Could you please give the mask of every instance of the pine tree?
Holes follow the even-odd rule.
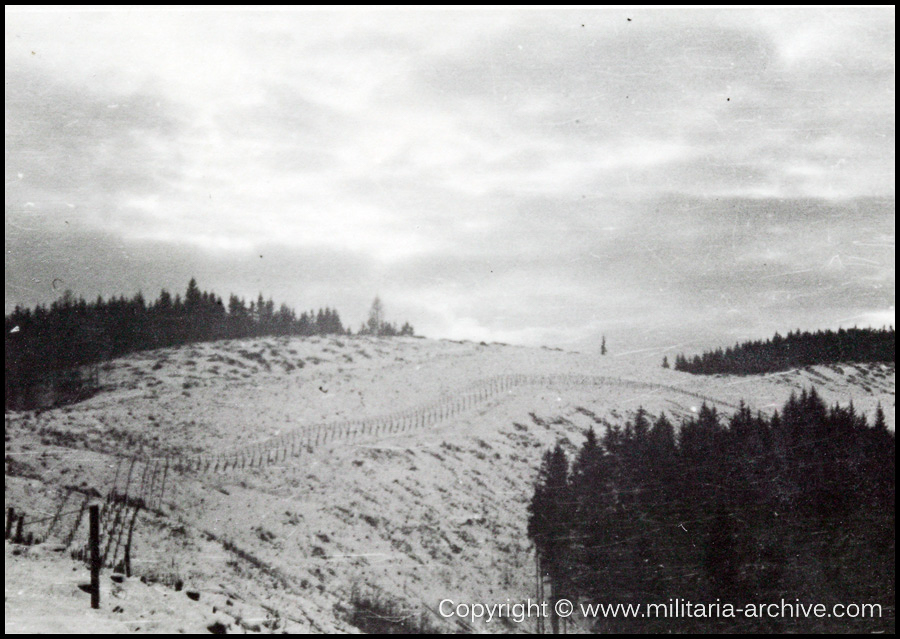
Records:
[[[201,303],[202,295],[198,287],[196,280],[192,277],[189,282],[186,292],[184,302],[186,307],[189,311],[193,311],[200,307]]]
[[[887,429],[884,411],[880,402],[879,402],[877,406],[875,419],[874,424],[874,430],[882,432],[887,432]]]
[[[384,322],[384,313],[382,304],[378,296],[376,296],[369,311],[369,315],[366,327],[369,334],[377,336],[382,334]]]
[[[603,592],[606,586],[603,576],[591,570],[584,570],[585,566],[601,565],[606,554],[604,548],[610,541],[610,531],[606,521],[608,514],[606,510],[608,483],[605,454],[594,430],[590,428],[586,433],[585,441],[572,466],[571,493],[575,503],[572,528],[574,541],[573,550],[576,565],[572,577],[577,592],[588,596]]]
[[[550,610],[554,610],[555,605],[558,600],[570,593],[571,574],[569,570],[570,542],[572,525],[571,514],[572,498],[568,475],[568,461],[561,447],[558,443],[553,450],[546,453],[536,483],[534,495],[529,507],[528,536],[533,540],[545,575],[550,579],[551,587]],[[558,619],[554,614],[550,619],[555,633],[558,632]]]

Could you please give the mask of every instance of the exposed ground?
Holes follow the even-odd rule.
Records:
[[[772,411],[796,391],[813,383],[827,402],[852,403],[871,417],[879,401],[894,429],[894,365],[845,365],[750,377],[700,377],[652,366],[640,359],[518,347],[403,338],[341,338],[228,340],[142,353],[108,363],[102,374],[103,391],[85,402],[52,410],[6,414],[6,504],[44,521],[25,528],[47,542],[32,547],[6,543],[6,631],[249,631],[354,631],[348,613],[354,593],[380,593],[414,616],[424,614],[437,627],[457,628],[433,613],[440,600],[502,602],[533,597],[533,554],[525,534],[526,506],[542,453],[558,439],[573,451],[587,426],[622,422],[639,407],[678,418],[697,409],[700,400],[677,389],[717,399],[724,413],[744,398],[755,410]],[[388,414],[455,397],[475,380],[509,374],[548,375],[544,384],[514,387],[433,425],[353,441],[340,440],[257,467],[214,473],[172,471],[156,490],[162,501],[139,515],[134,535],[134,577],[115,584],[105,571],[102,609],[92,612],[80,585],[88,580],[84,564],[69,557],[85,541],[83,523],[68,550],[61,549],[77,518],[73,513],[91,490],[104,497],[113,484],[122,487],[127,457],[184,453],[212,455],[244,450],[312,424]],[[613,377],[645,384],[566,385],[552,381],[565,374]],[[518,628],[496,623],[487,630],[508,631]]]

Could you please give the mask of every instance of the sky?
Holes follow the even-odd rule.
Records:
[[[380,296],[388,320],[407,322],[428,337],[591,349],[605,335],[612,354],[661,352],[724,344],[790,330],[894,324],[894,8],[703,9],[253,10],[166,9],[69,10],[6,8],[5,310],[54,301],[66,288],[83,297],[183,292],[192,276],[203,289],[255,299],[260,292],[299,310],[331,306],[354,330],[364,321],[373,298]]]

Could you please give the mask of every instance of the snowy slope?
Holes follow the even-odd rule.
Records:
[[[197,628],[227,598],[255,611],[241,617],[279,614],[289,630],[348,631],[345,611],[353,592],[381,591],[417,613],[433,609],[445,597],[461,601],[518,601],[533,594],[533,557],[525,533],[526,505],[541,454],[558,440],[574,451],[587,427],[621,422],[641,405],[654,415],[662,411],[676,418],[697,409],[703,395],[726,413],[743,398],[755,409],[769,411],[812,382],[827,402],[852,402],[871,416],[879,401],[894,428],[894,366],[821,367],[761,377],[699,377],[664,369],[631,357],[408,338],[276,338],[210,343],[143,353],[111,362],[103,373],[104,392],[80,404],[46,411],[6,414],[7,502],[36,519],[77,508],[91,488],[104,496],[114,484],[122,493],[130,469],[129,494],[153,495],[153,511],[141,511],[135,531],[135,572],[149,577],[157,590],[179,578],[214,604],[175,609],[167,617]],[[46,553],[30,565],[7,544],[7,630],[24,630],[33,611],[16,583],[69,561],[64,553]],[[328,422],[379,423],[377,417],[400,413],[409,416],[402,431],[385,427],[307,447],[310,429]],[[218,472],[171,468],[143,473],[128,460],[186,456],[214,459],[244,454],[242,466]],[[466,404],[473,381],[506,379],[527,375],[530,383],[499,386]],[[59,520],[48,544],[71,532],[73,515]],[[466,406],[465,410],[441,410],[425,424],[415,418],[434,407]],[[35,534],[46,534],[47,522],[33,525]],[[232,630],[250,626],[231,617]],[[72,547],[83,541],[84,529],[78,529]],[[161,606],[148,598],[145,612]],[[593,383],[565,383],[573,377]]]

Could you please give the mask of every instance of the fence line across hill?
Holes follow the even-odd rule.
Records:
[[[137,518],[141,511],[155,511],[158,515],[164,492],[164,484],[157,479],[165,476],[168,466],[157,459],[142,460],[133,458],[119,458],[113,480],[106,488],[105,497],[97,490],[70,488],[60,498],[52,515],[35,518],[9,505],[6,511],[6,540],[28,545],[53,541],[59,550],[70,550],[73,557],[89,563],[91,559],[90,539],[78,533],[84,529],[82,523],[90,505],[99,503],[99,537],[100,565],[119,570],[127,575],[131,573],[132,543]],[[46,529],[41,525],[48,523]],[[80,495],[80,504],[76,506]]]
[[[528,386],[549,387],[567,386],[582,387],[618,386],[638,390],[664,390],[722,406],[739,408],[733,404],[681,388],[615,377],[566,374],[535,375],[507,374],[481,379],[452,394],[421,405],[392,413],[353,420],[334,421],[303,426],[285,434],[215,455],[176,455],[145,457],[139,455],[119,458],[112,482],[105,490],[105,498],[101,508],[101,545],[104,565],[121,567],[127,559],[136,518],[141,510],[160,512],[173,473],[201,474],[231,472],[261,468],[337,443],[354,443],[434,427],[493,399],[507,395],[514,389]],[[23,527],[27,526],[34,530],[36,525],[50,522],[46,530],[36,537],[50,538],[55,533],[67,548],[74,543],[91,496],[86,494],[78,508],[70,501],[71,489],[60,502],[52,516],[35,519],[7,510],[6,536],[24,537]],[[86,558],[88,550],[86,544],[81,551]],[[65,521],[74,516],[69,526]]]
[[[481,404],[518,388],[528,386],[551,387],[564,386],[587,387],[616,386],[640,390],[662,390],[686,396],[712,404],[738,409],[737,405],[712,397],[677,387],[616,377],[569,374],[546,374],[542,375],[508,374],[481,379],[453,394],[419,406],[383,415],[302,426],[287,433],[217,454],[179,455],[149,458],[144,463],[153,465],[158,470],[165,466],[157,499],[161,503],[169,467],[179,472],[202,473],[218,473],[264,467],[337,442],[352,443],[432,427],[472,409]]]
[[[412,408],[356,420],[347,420],[307,425],[273,438],[216,455],[176,455],[149,457],[136,456],[118,458],[114,475],[99,506],[98,548],[93,548],[82,525],[92,501],[95,505],[103,492],[70,488],[61,497],[52,515],[32,519],[10,506],[7,510],[6,539],[28,544],[56,540],[60,548],[91,565],[95,555],[100,565],[130,575],[135,527],[140,511],[161,515],[167,486],[174,483],[172,473],[203,474],[256,469],[313,451],[317,448],[340,442],[350,443],[434,427],[495,398],[508,395],[513,389],[530,386],[547,387],[571,386],[578,387],[618,386],[638,390],[664,390],[722,406],[739,408],[733,404],[681,388],[614,377],[565,374],[541,375],[510,374],[490,377],[475,382],[452,394]]]

